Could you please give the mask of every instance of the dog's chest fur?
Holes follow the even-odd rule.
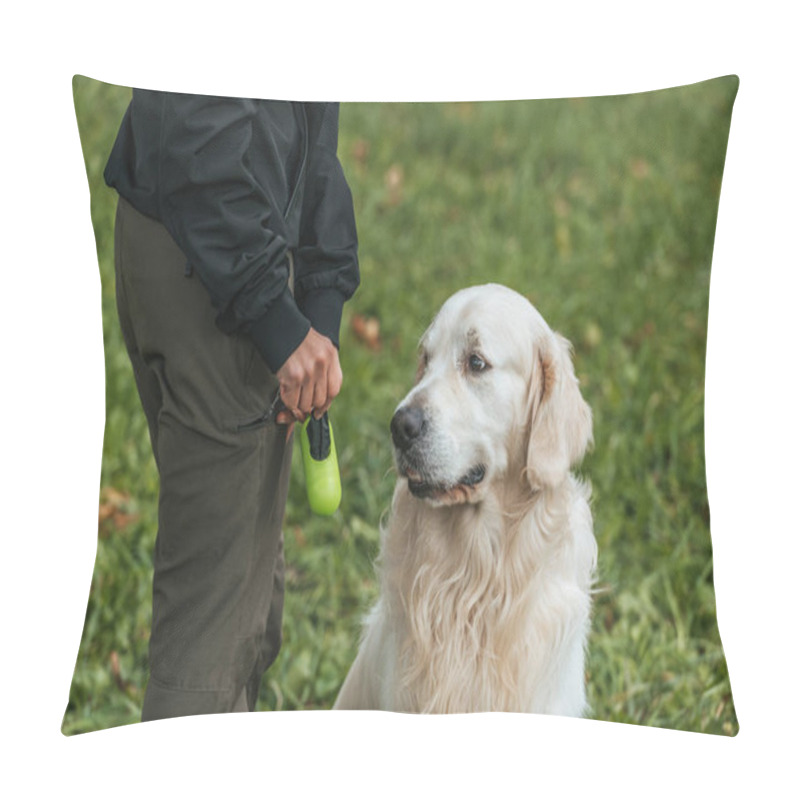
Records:
[[[553,684],[566,657],[562,650],[569,648],[588,604],[588,597],[562,568],[561,551],[571,546],[569,537],[551,540],[547,528],[562,531],[569,528],[564,519],[553,519],[564,502],[530,508],[518,515],[500,512],[501,504],[490,497],[478,506],[465,506],[458,509],[437,509],[413,499],[401,486],[395,498],[394,521],[387,532],[382,557],[382,575],[388,614],[392,615],[398,670],[392,681],[393,706],[400,710],[435,713],[499,710],[547,711],[548,697],[556,691]]]

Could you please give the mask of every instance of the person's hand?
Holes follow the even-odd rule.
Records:
[[[321,417],[329,408],[341,389],[342,381],[342,373],[337,349],[329,339],[311,328],[306,337],[277,372],[281,398],[287,410],[277,414],[277,423],[289,425],[288,437],[295,421],[304,421],[309,414],[313,413],[316,419]]]

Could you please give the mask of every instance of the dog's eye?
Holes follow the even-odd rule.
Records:
[[[418,361],[417,370],[415,378],[415,383],[419,381],[422,377],[426,370],[428,365],[428,356],[426,352],[421,353]]]
[[[468,364],[470,372],[475,373],[479,373],[485,371],[488,367],[488,365],[480,355],[476,354],[472,354],[468,360]]]

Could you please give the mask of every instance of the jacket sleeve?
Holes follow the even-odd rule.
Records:
[[[270,368],[276,372],[307,334],[311,324],[298,308],[288,286],[289,267],[283,222],[269,187],[256,180],[251,168],[253,124],[256,108],[254,100],[157,92],[142,92],[137,102],[159,104],[152,112],[160,118],[159,209],[161,219],[208,290],[219,315],[218,322],[224,331],[242,330],[250,334]],[[276,153],[259,153],[259,157],[274,157],[276,170],[282,169]]]
[[[360,281],[357,253],[357,235],[352,196],[337,155],[338,137],[338,103],[306,104],[307,112],[314,122],[309,128],[313,132],[298,249],[295,254],[295,295],[299,307],[317,331],[326,336],[338,347],[343,303],[353,295]]]

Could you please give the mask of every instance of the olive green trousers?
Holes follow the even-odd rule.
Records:
[[[115,236],[117,302],[122,330],[147,422],[160,480],[157,536],[154,554],[153,606],[149,657],[150,675],[143,705],[142,720],[254,709],[262,676],[280,649],[284,582],[282,524],[286,500],[292,447],[285,439],[286,429],[263,419],[279,384],[247,336],[223,334],[217,327],[209,295],[197,276],[186,269],[186,258],[163,226],[119,198]]]

